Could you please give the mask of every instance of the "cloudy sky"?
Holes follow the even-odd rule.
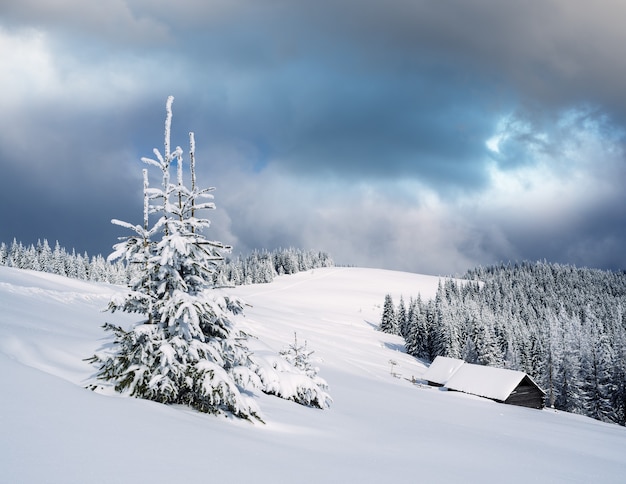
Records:
[[[124,229],[110,224],[112,217],[139,224],[142,218],[140,158],[162,147],[166,97],[174,95],[173,144],[187,148],[187,131],[195,131],[200,185],[216,187],[210,238],[233,245],[235,255],[259,248],[296,247],[329,251],[337,263],[437,274],[459,273],[479,264],[538,259],[608,269],[626,269],[626,38],[624,0],[472,0],[315,0],[3,0],[0,6],[0,167],[2,171],[0,241],[10,243],[14,238],[28,245],[44,238],[81,252],[108,254]]]

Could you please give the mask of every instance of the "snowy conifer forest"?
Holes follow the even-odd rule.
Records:
[[[622,425],[626,423],[626,274],[542,262],[501,265],[470,270],[463,281],[449,279],[441,281],[434,299],[423,300],[419,294],[406,300],[402,296],[396,305],[389,294],[384,301],[380,330],[404,337],[407,353],[430,362],[438,355],[459,358],[471,363],[521,370],[530,375],[546,392],[546,405],[559,409]]]
[[[0,242],[0,266],[40,271],[86,281],[116,284],[126,284],[133,276],[134,267],[125,265],[122,261],[110,261],[99,255],[91,257],[86,253],[80,254],[73,249],[69,251],[56,242],[52,250],[47,239],[38,240],[36,244],[26,245],[14,239],[10,244]],[[317,268],[334,266],[333,260],[327,252],[292,248],[285,249],[279,248],[272,250],[256,250],[245,256],[241,254],[234,258],[227,256],[215,271],[214,282],[226,285],[239,285],[271,282],[277,275],[290,274]]]

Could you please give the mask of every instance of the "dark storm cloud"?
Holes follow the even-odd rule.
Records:
[[[56,240],[68,248],[75,247],[90,254],[107,253],[115,241],[115,236],[109,225],[114,212],[126,213],[129,207],[138,207],[141,202],[136,186],[140,181],[139,164],[131,162],[137,156],[128,150],[128,140],[124,131],[130,127],[116,118],[106,118],[68,111],[59,105],[41,110],[14,113],[11,117],[0,122],[3,133],[0,154],[2,169],[3,188],[0,192],[0,204],[11,209],[4,210],[1,216],[2,242],[14,238],[28,244],[47,237],[51,244]]]
[[[483,232],[476,240],[480,246],[480,251],[491,256],[493,262],[498,261],[506,262],[524,259],[529,260],[546,260],[550,262],[605,269],[625,269],[626,259],[622,256],[624,243],[626,239],[626,216],[622,207],[623,199],[616,197],[588,209],[586,213],[578,214],[575,220],[567,221],[561,220],[568,214],[563,214],[545,225],[538,215],[536,220],[521,223],[513,213],[513,220],[501,221],[498,225],[498,233]],[[469,259],[478,252],[474,246],[474,254],[467,254]]]
[[[263,133],[267,154],[295,172],[365,176],[416,176],[444,189],[452,185],[481,187],[484,183],[484,143],[499,113],[518,110],[531,120],[555,119],[558,111],[580,103],[598,103],[619,122],[626,109],[619,80],[626,76],[624,63],[619,57],[619,46],[626,44],[626,36],[613,17],[620,12],[619,5],[609,2],[587,7],[569,2],[386,2],[345,2],[271,2],[262,6],[244,2],[245,7],[213,3],[214,9],[189,1],[181,11],[194,18],[195,30],[181,28],[189,18],[174,14],[175,34],[182,37],[192,70],[212,88],[221,82],[226,93],[239,100],[233,104],[227,96],[222,107],[225,117],[235,110],[237,121],[251,132]]]
[[[5,64],[0,81],[6,104],[0,116],[0,165],[5,179],[2,202],[16,208],[2,214],[2,241],[17,236],[26,242],[63,233],[80,250],[107,252],[112,243],[109,218],[137,220],[135,184],[140,187],[140,157],[161,146],[165,97],[174,93],[174,143],[186,147],[187,131],[196,131],[202,176],[218,189],[214,227],[225,241],[246,248],[294,245],[326,249],[354,263],[440,273],[505,259],[556,257],[559,261],[624,268],[626,260],[616,248],[626,241],[622,212],[626,196],[616,188],[624,173],[624,133],[626,126],[626,64],[621,55],[626,35],[621,23],[626,10],[620,1],[602,0],[593,3],[561,0],[472,1],[273,0],[268,2],[183,0],[113,0],[109,2],[5,0],[0,7],[0,53]]]

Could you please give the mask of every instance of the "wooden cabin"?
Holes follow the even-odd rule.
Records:
[[[525,373],[520,371],[470,364],[458,359],[438,356],[424,374],[422,378],[431,385],[444,387],[448,389],[487,398],[503,403],[539,409],[543,408],[545,403],[545,392]]]

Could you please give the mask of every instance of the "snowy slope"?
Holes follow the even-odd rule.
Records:
[[[623,482],[626,471],[626,429],[573,415],[507,406],[467,395],[412,385],[408,379],[421,377],[426,366],[402,352],[402,340],[376,331],[385,294],[433,296],[438,278],[390,271],[353,268],[330,268],[281,277],[271,284],[238,287],[232,291],[251,305],[240,323],[260,339],[250,343],[256,349],[277,351],[293,341],[293,331],[314,350],[321,377],[327,380],[334,403],[329,410],[308,409],[272,396],[256,395],[267,424],[262,425],[199,414],[182,407],[172,407],[125,397],[102,395],[83,389],[93,370],[81,359],[89,356],[104,343],[103,321],[129,325],[136,317],[101,312],[116,287],[74,281],[45,274],[0,267],[0,482],[20,483],[233,482],[279,483],[286,482],[527,482],[530,471],[538,482]],[[403,376],[397,379],[390,374],[390,358],[398,363],[393,370]]]

